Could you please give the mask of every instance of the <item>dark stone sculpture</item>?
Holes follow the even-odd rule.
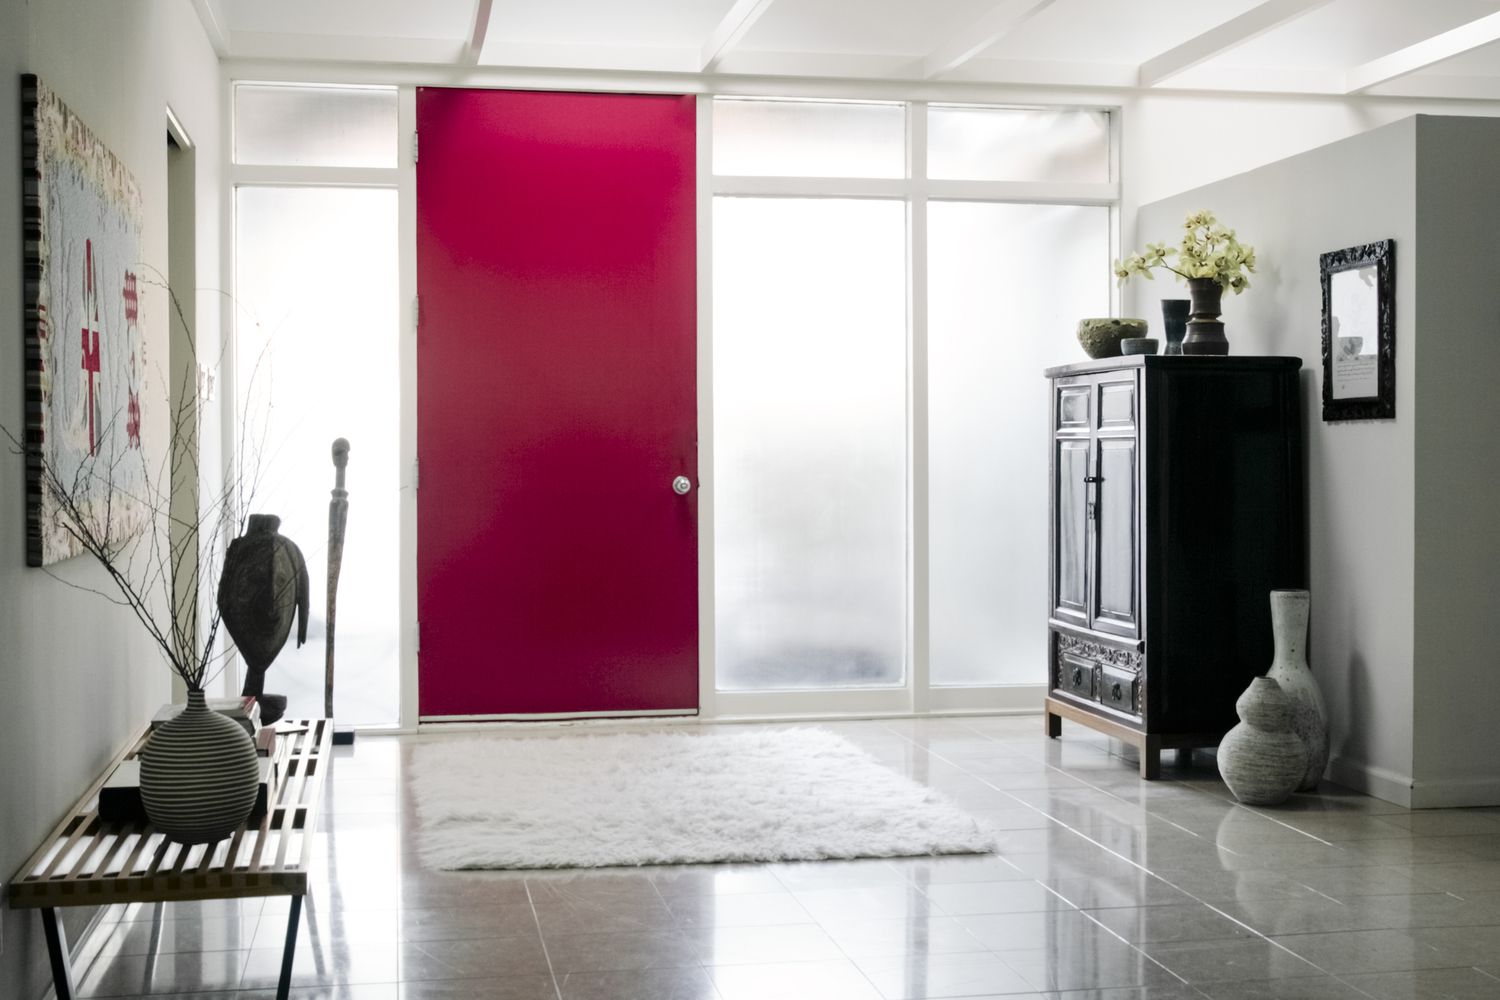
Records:
[[[287,641],[295,612],[298,620],[297,646],[306,641],[310,594],[310,583],[304,559],[296,544],[278,533],[280,518],[274,515],[251,514],[245,534],[229,543],[217,598],[224,625],[246,662],[246,676],[241,695],[261,701],[261,723],[268,725],[280,718],[285,708],[285,697],[263,694],[264,673]]]

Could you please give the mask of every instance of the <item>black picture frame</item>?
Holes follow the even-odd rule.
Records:
[[[1389,239],[1322,254],[1319,259],[1322,302],[1321,346],[1323,421],[1392,419],[1396,416],[1395,240]],[[1338,332],[1341,317],[1335,315],[1334,276],[1368,269],[1361,277],[1372,285],[1368,290],[1374,301],[1359,303],[1358,314],[1373,322],[1374,352],[1361,351],[1366,333],[1343,335]]]

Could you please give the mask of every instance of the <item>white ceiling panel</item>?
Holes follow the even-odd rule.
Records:
[[[536,44],[541,45],[662,49],[699,48],[732,5],[733,0],[550,0],[495,0],[486,42],[504,46]]]
[[[1261,68],[1342,71],[1500,10],[1497,0],[1336,0],[1328,5],[1270,31],[1214,59],[1189,73],[1212,78],[1216,69],[1222,83],[1222,71]],[[1188,84],[1190,75],[1186,72],[1173,83]]]
[[[1105,2],[1098,0],[1057,0],[978,55],[980,59],[1036,61],[1087,62],[1137,65],[1247,11],[1261,0],[1153,0],[1149,3]]]
[[[776,0],[739,43],[738,49],[747,52],[777,52],[922,56],[976,22],[996,5],[997,0],[788,0]]]
[[[745,31],[711,59],[704,50],[737,0],[493,0],[481,64],[552,68],[695,73],[707,65],[723,73],[777,76],[839,76],[909,80],[928,78],[1051,86],[1133,86],[1140,66],[1261,6],[1267,0],[1046,0],[1032,13],[1024,0],[771,0]],[[1212,90],[1341,92],[1391,65],[1374,60],[1500,11],[1500,0],[1329,0],[1320,6],[1162,81],[1161,86]],[[221,36],[221,53],[245,58],[463,64],[470,58],[465,48],[480,0],[197,0],[196,8]],[[1373,93],[1429,93],[1439,96],[1490,96],[1500,81],[1500,44],[1496,42],[1373,87]],[[1012,26],[1009,14],[1028,13]]]
[[[327,0],[221,0],[231,32],[324,36],[353,36],[382,38],[463,39],[468,37],[475,6],[474,0]]]

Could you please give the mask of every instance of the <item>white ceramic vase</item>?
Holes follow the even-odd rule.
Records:
[[[1227,734],[1220,744],[1217,756],[1220,774],[1235,797],[1246,804],[1273,805],[1284,801],[1298,786],[1307,771],[1307,752],[1301,740],[1291,729],[1291,704],[1275,680],[1258,676],[1236,702],[1236,709],[1242,721]]]
[[[1319,687],[1308,666],[1306,652],[1310,596],[1307,590],[1272,590],[1270,596],[1275,659],[1266,676],[1276,681],[1291,703],[1291,728],[1303,742],[1308,754],[1307,772],[1298,787],[1298,791],[1309,791],[1317,786],[1326,768],[1329,754],[1329,736],[1325,703]]]

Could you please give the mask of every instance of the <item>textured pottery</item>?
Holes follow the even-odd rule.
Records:
[[[1258,676],[1236,702],[1236,710],[1242,721],[1225,736],[1218,749],[1218,767],[1223,780],[1239,801],[1255,805],[1273,805],[1284,801],[1301,783],[1307,771],[1307,752],[1301,740],[1291,729],[1291,703],[1275,680]]]
[[[208,708],[203,691],[189,691],[186,709],[152,731],[140,754],[140,787],[143,806],[153,827],[169,839],[186,844],[213,843],[228,837],[247,819],[256,801],[260,771],[254,743],[239,723]]]
[[[1166,346],[1163,352],[1166,355],[1182,355],[1181,345],[1186,333],[1186,324],[1190,314],[1191,300],[1187,299],[1161,299]]]
[[[1224,325],[1220,320],[1223,286],[1214,278],[1192,278],[1187,281],[1190,297],[1190,317],[1186,325],[1187,334],[1182,344],[1182,353],[1189,355],[1227,355],[1229,351],[1228,341],[1224,334]]]
[[[1124,318],[1087,318],[1079,321],[1078,340],[1090,358],[1098,359],[1121,356],[1120,342],[1125,339],[1145,337],[1149,325],[1145,320]]]
[[[1303,742],[1308,754],[1308,767],[1297,791],[1309,791],[1316,787],[1323,775],[1329,757],[1329,734],[1324,699],[1307,663],[1306,645],[1310,598],[1307,590],[1272,590],[1270,600],[1275,653],[1273,663],[1266,676],[1278,683],[1291,704],[1291,728]]]
[[[306,638],[310,593],[309,578],[301,551],[292,540],[278,533],[280,518],[274,515],[251,514],[244,536],[231,540],[225,558],[217,599],[224,625],[246,664],[246,675],[242,695],[259,697],[263,692],[264,674],[287,640],[295,616],[299,621],[297,645],[302,645]],[[263,722],[275,722],[263,713]]]
[[[1121,341],[1121,351],[1123,355],[1153,355],[1157,353],[1159,344],[1157,339],[1146,337],[1138,337],[1134,338],[1126,338]]]

